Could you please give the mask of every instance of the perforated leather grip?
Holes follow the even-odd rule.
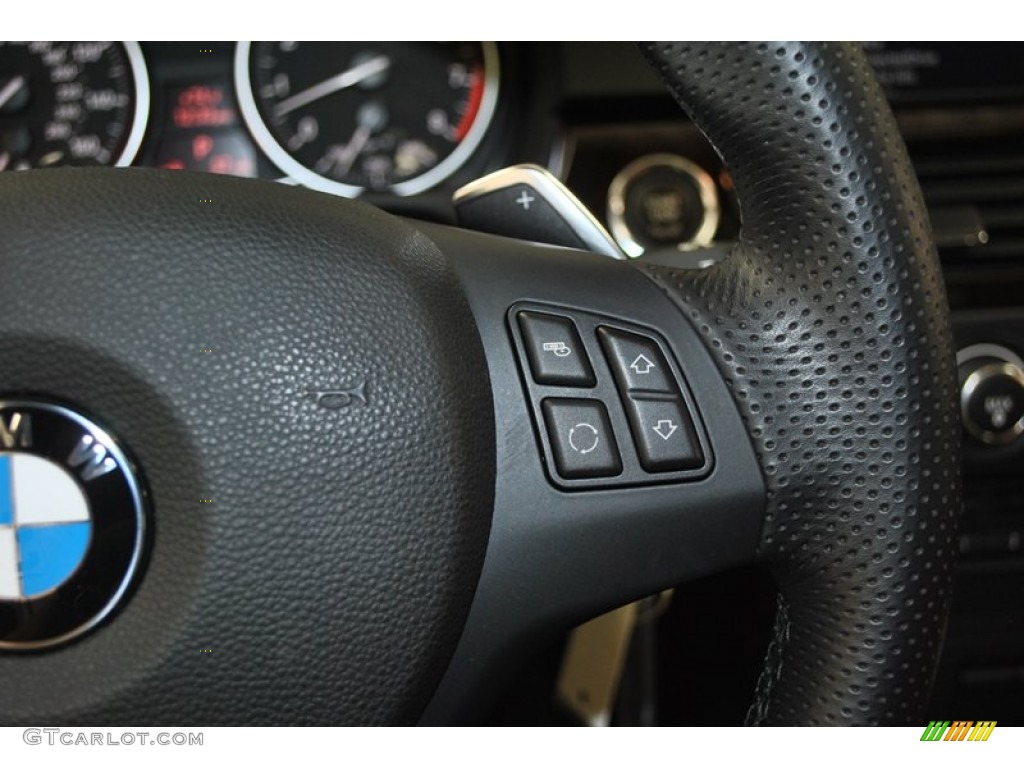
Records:
[[[936,665],[948,610],[960,495],[954,361],[945,292],[920,191],[892,114],[862,52],[856,46],[812,43],[730,44],[643,43],[641,49],[662,74],[672,93],[714,144],[731,171],[742,209],[742,238],[729,259],[702,273],[649,266],[649,274],[697,327],[714,354],[746,421],[766,480],[769,501],[758,555],[776,577],[780,598],[775,634],[749,720],[759,724],[912,724],[920,718]]]

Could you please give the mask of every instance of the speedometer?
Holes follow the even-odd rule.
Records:
[[[337,42],[240,42],[236,53],[235,76],[243,115],[257,143],[281,170],[303,185],[352,197],[367,189],[406,195],[422,192],[447,178],[467,160],[483,138],[496,108],[499,77],[497,48],[493,43],[465,42],[431,43]]]
[[[149,103],[147,74],[141,52],[137,43],[96,42],[0,42],[0,171],[66,165],[129,165],[142,143]]]

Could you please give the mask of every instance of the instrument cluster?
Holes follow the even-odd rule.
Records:
[[[275,179],[349,197],[399,198],[446,190],[504,162],[518,149],[516,160],[541,159],[517,142],[509,120],[505,52],[491,42],[378,43],[282,41],[250,43],[0,42],[0,171],[73,165],[146,166]]]

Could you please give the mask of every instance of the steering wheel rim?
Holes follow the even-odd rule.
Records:
[[[841,44],[642,44],[642,49],[730,167],[743,211],[743,236],[727,260],[700,272],[628,263],[398,219],[355,202],[261,182],[142,170],[62,170],[0,175],[0,260],[9,279],[0,284],[0,393],[60,400],[93,416],[129,448],[148,482],[155,531],[144,575],[113,618],[76,643],[42,654],[0,656],[0,711],[8,721],[294,723],[453,723],[478,719],[518,656],[597,611],[724,567],[755,561],[769,567],[780,589],[779,619],[749,721],[768,724],[907,724],[920,717],[936,664],[949,601],[959,496],[955,371],[945,294],[920,194],[891,113],[859,49]],[[642,468],[628,415],[632,394],[619,388],[597,330],[645,334],[666,357],[708,453],[705,473],[677,477]],[[555,465],[542,401],[571,398],[605,409],[624,467],[622,476],[567,482]],[[578,352],[591,358],[595,384],[538,383],[515,314],[523,309],[566,317],[582,334]],[[198,362],[198,347],[209,339],[223,357]],[[309,396],[327,388],[337,409]],[[215,500],[195,517],[199,497]]]
[[[749,720],[765,724],[910,723],[921,717],[937,662],[948,613],[960,499],[959,440],[952,338],[944,285],[921,194],[894,117],[863,53],[854,44],[764,43],[737,46],[648,43],[641,47],[730,167],[743,213],[742,237],[727,261],[700,275],[651,267],[649,273],[699,329],[716,357],[748,425],[768,487],[768,505],[757,559],[771,568],[780,590],[774,637]],[[791,397],[797,381],[802,397]]]

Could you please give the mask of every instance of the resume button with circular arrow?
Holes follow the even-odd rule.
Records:
[[[622,471],[622,463],[606,408],[602,401],[586,399],[549,398],[542,401],[542,409],[552,451],[555,467],[559,476],[566,479],[605,477],[618,476]]]

